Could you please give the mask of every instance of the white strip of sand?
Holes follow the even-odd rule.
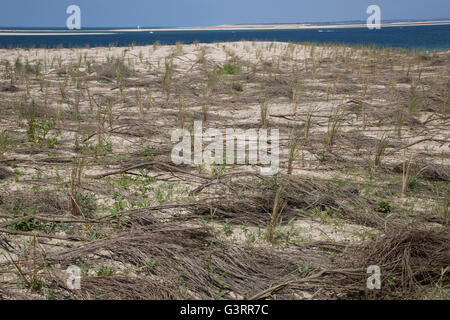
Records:
[[[108,32],[89,32],[91,31],[80,32],[79,30],[75,31],[45,32],[45,30],[38,30],[31,32],[28,30],[16,30],[12,31],[6,30],[0,30],[0,35],[4,35],[17,36],[24,35],[28,36],[33,35],[52,35],[56,36],[67,35],[100,35],[113,34],[116,32],[150,32],[173,31],[216,31],[259,30],[281,30],[304,29],[327,29],[350,28],[363,28],[367,26],[364,24],[345,24],[323,25],[299,24],[260,25],[223,25],[207,27],[188,27],[166,28],[124,29],[116,29],[108,30]],[[450,25],[450,20],[443,20],[441,21],[430,21],[408,22],[395,22],[382,24],[382,27],[398,27],[419,26]],[[101,31],[99,30],[91,30],[94,31]]]

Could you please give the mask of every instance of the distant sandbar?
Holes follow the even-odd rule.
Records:
[[[186,27],[164,28],[146,28],[120,29],[102,30],[89,30],[83,31],[79,30],[73,31],[55,31],[37,30],[33,31],[27,30],[0,30],[0,36],[18,36],[22,35],[26,36],[35,35],[50,35],[54,36],[69,35],[100,35],[113,34],[117,32],[151,32],[174,31],[227,31],[250,30],[282,30],[305,29],[327,29],[350,28],[362,28],[366,27],[366,24],[336,24],[324,25],[302,24],[257,24],[253,25],[249,24],[245,25],[228,25],[224,25],[205,27]],[[382,27],[397,27],[420,26],[450,25],[450,20],[443,20],[439,21],[429,21],[407,22],[394,22],[382,24]]]

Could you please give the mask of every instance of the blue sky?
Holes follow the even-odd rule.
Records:
[[[366,8],[371,4],[377,4],[382,8],[382,20],[399,19],[425,19],[450,18],[450,0],[374,0],[370,1],[362,0],[122,0],[0,0],[0,26],[21,27],[64,27],[67,19],[66,8],[73,3],[81,7],[82,19],[82,27],[134,27],[138,25],[159,27],[170,26],[205,26],[227,24],[266,23],[317,22],[359,20],[367,19]]]

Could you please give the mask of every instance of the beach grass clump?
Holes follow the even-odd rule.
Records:
[[[170,93],[170,87],[174,73],[175,73],[173,61],[173,58],[170,58],[166,57],[165,60],[165,67],[163,76],[161,80],[162,92],[165,92],[168,96]]]
[[[233,75],[237,74],[241,72],[241,68],[238,66],[230,64],[226,64],[221,68],[216,68],[216,73],[219,75]]]
[[[8,134],[6,129],[0,131],[0,158],[2,157],[7,150],[8,142]]]
[[[293,171],[293,163],[296,157],[297,157],[298,149],[302,141],[301,136],[300,130],[297,128],[293,128],[290,135],[289,142],[288,163],[288,167],[287,171],[288,175],[291,175]]]
[[[94,66],[94,70],[96,71],[99,80],[103,80],[112,81],[113,79],[120,78],[129,77],[135,73],[134,69],[127,65],[125,63],[123,58],[115,58],[113,57],[108,59],[108,62],[100,65]]]
[[[409,160],[406,160],[406,150],[405,150],[403,155],[404,159],[402,169],[402,194],[406,194],[408,190],[408,188],[410,181],[410,172],[412,161],[412,154]]]
[[[408,103],[408,110],[409,114],[414,114],[417,112],[421,105],[421,98],[420,94],[415,91],[417,90],[412,90],[412,92],[409,98]]]
[[[389,139],[384,133],[383,135],[379,141],[377,141],[375,148],[375,153],[374,164],[375,166],[379,166],[381,163],[381,161],[389,144]]]
[[[334,113],[333,113],[329,116],[328,121],[327,131],[325,135],[324,143],[326,147],[328,152],[331,152],[340,133],[342,122],[341,116],[339,114],[339,109],[336,109]]]
[[[261,126],[262,128],[266,128],[268,125],[269,104],[269,102],[267,98],[265,98],[261,100],[260,105],[260,116]]]
[[[77,159],[72,168],[71,174],[70,187],[70,198],[71,208],[70,213],[75,216],[83,215],[83,212],[81,206],[80,196],[81,192],[80,193],[81,183],[81,177],[84,163],[81,159]]]
[[[153,52],[155,52],[161,45],[160,41],[158,40],[154,42],[152,48],[153,46]]]

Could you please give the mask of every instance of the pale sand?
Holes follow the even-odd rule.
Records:
[[[349,28],[362,28],[366,27],[366,24],[348,24],[322,25],[300,24],[283,24],[281,25],[223,25],[207,27],[190,27],[170,28],[156,29],[152,28],[144,29],[117,29],[111,30],[117,32],[125,32],[146,31],[150,32],[165,31],[206,31],[204,30],[213,31],[240,30],[281,30],[304,29],[326,29]],[[404,22],[386,23],[381,25],[382,27],[399,26],[397,27],[408,26],[420,26],[443,25],[450,25],[450,20],[444,20],[442,21],[432,21],[410,22]]]
[[[300,24],[260,25],[223,25],[207,27],[190,27],[170,28],[156,29],[152,28],[146,29],[117,29],[111,30],[116,32],[139,31],[201,31],[208,30],[212,31],[231,30],[277,30],[300,29],[322,29],[345,28],[362,28],[366,27],[366,24],[348,24],[322,25]],[[443,20],[441,21],[431,21],[409,22],[404,22],[386,23],[381,25],[382,27],[397,26],[409,26],[442,25],[446,25],[450,24],[450,20]]]

